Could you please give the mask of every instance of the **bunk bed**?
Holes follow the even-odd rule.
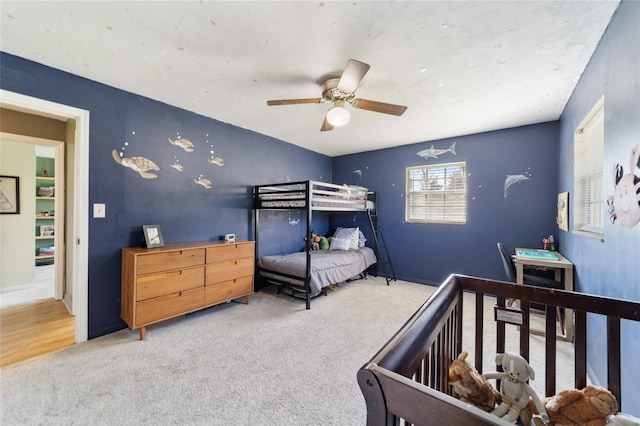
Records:
[[[310,300],[314,297],[326,293],[326,287],[360,276],[366,278],[367,270],[379,260],[376,254],[370,247],[352,247],[352,250],[331,250],[315,251],[311,250],[312,231],[311,227],[313,211],[336,212],[375,212],[375,194],[366,188],[352,185],[340,185],[310,180],[306,181],[254,186],[256,258],[256,273],[257,281],[264,281],[278,286],[278,291],[295,297],[302,298],[306,301],[306,309],[310,309]],[[281,255],[259,257],[260,210],[301,210],[306,212],[306,251]],[[377,231],[373,229],[378,254],[380,257],[380,248]]]
[[[488,298],[495,303],[496,309],[503,309],[507,299],[520,299],[523,322],[519,329],[519,352],[526,359],[530,359],[530,306],[535,303],[545,305],[544,370],[544,382],[545,396],[551,396],[564,389],[556,389],[556,328],[555,307],[574,309],[575,317],[569,324],[574,323],[574,385],[578,390],[587,386],[587,313],[606,318],[607,332],[600,336],[588,336],[607,351],[607,384],[599,384],[609,389],[617,399],[620,412],[624,412],[621,381],[622,372],[635,368],[635,360],[627,358],[625,367],[621,365],[621,321],[640,321],[640,303],[578,293],[516,284],[452,274],[423,305],[358,373],[358,382],[367,404],[367,425],[450,425],[454,424],[503,425],[503,420],[454,398],[448,378],[448,368],[453,359],[463,350],[473,354],[475,367],[482,373],[485,325],[483,305]],[[496,332],[495,353],[505,353],[505,322],[495,321]],[[475,309],[474,324],[463,324],[463,305],[465,309]],[[463,328],[475,327],[474,341],[463,341]],[[463,294],[471,294],[470,304],[463,304]]]

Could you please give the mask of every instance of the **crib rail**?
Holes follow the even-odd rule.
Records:
[[[602,345],[607,347],[608,382],[606,386],[622,403],[620,341],[621,319],[640,321],[640,303],[564,291],[515,284],[460,275],[451,275],[423,305],[358,373],[358,381],[367,405],[367,425],[422,424],[437,425],[466,424],[504,424],[500,419],[478,410],[474,410],[450,396],[447,371],[450,363],[463,349],[473,348],[476,368],[482,373],[483,358],[483,321],[485,296],[495,297],[497,307],[504,307],[509,298],[520,300],[523,313],[523,322],[519,332],[520,354],[529,360],[530,304],[535,303],[547,306],[545,317],[545,396],[556,394],[556,306],[573,309],[575,313],[575,355],[574,366],[575,388],[587,386],[587,359],[586,355],[587,337],[586,323],[587,313],[603,314],[607,320],[607,334]],[[475,294],[475,342],[463,342],[463,296],[464,292]],[[496,353],[505,352],[505,323],[496,321]]]

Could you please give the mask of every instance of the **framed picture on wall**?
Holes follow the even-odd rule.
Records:
[[[20,214],[19,191],[19,176],[6,176],[2,175],[0,178],[0,214]]]
[[[159,225],[143,225],[143,231],[147,248],[151,248],[160,247],[164,246],[164,243],[160,227]]]
[[[568,232],[568,210],[569,196],[568,192],[558,193],[557,212],[557,217],[556,219],[559,229]]]

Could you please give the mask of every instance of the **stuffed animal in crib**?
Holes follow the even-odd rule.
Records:
[[[576,389],[564,390],[552,397],[544,398],[542,402],[548,415],[548,421],[542,422],[539,418],[534,418],[535,426],[550,425],[575,426],[605,426],[609,417],[618,410],[618,405],[615,396],[608,390],[602,387],[590,385],[580,390]],[[530,404],[530,408],[534,415],[539,412],[536,408]]]
[[[640,426],[640,419],[625,413],[618,413],[608,417],[607,422],[607,426]]]
[[[467,360],[468,352],[461,352],[457,359],[453,360],[448,371],[449,383],[452,387],[453,395],[465,403],[469,403],[485,411],[490,411],[494,409],[496,404],[501,401],[500,395],[494,387],[481,375],[477,371]]]
[[[502,400],[501,404],[490,413],[493,414],[510,423],[515,423],[520,415],[521,411],[528,406],[530,399],[534,402],[536,408],[542,419],[546,421],[548,417],[545,410],[540,400],[535,392],[526,382],[530,379],[535,379],[535,373],[533,369],[523,357],[515,353],[508,352],[503,354],[497,354],[495,361],[497,365],[502,365],[503,372],[497,372],[484,374],[484,378],[501,380],[500,387],[500,392]]]

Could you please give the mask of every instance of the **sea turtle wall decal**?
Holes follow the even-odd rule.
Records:
[[[150,171],[159,171],[159,168],[154,162],[147,158],[139,156],[133,157],[127,157],[121,158],[117,151],[112,149],[112,155],[115,161],[119,164],[123,166],[131,169],[138,173],[142,177],[146,179],[150,179],[157,178],[158,174],[150,173]]]

